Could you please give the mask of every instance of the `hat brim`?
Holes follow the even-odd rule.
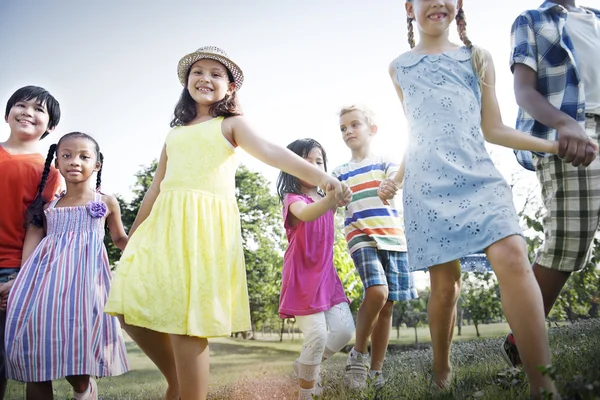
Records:
[[[219,62],[227,68],[233,77],[236,88],[236,91],[240,89],[244,80],[244,76],[242,70],[238,65],[228,58],[214,53],[198,51],[188,54],[180,59],[178,66],[178,77],[181,84],[185,87],[187,84],[188,74],[190,69],[193,64],[202,59],[211,59]]]

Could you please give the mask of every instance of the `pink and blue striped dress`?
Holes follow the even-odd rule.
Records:
[[[103,243],[105,218],[90,211],[91,207],[56,207],[59,198],[53,201],[45,211],[47,223],[47,234],[23,266],[14,283],[8,301],[6,320],[5,342],[7,359],[7,374],[9,379],[27,382],[49,381],[71,375],[112,376],[123,374],[129,370],[124,341],[118,319],[104,313],[104,308],[110,287],[111,275],[107,254]],[[97,193],[93,204],[102,208],[101,196]]]

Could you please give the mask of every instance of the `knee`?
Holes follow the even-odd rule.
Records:
[[[394,302],[392,301],[386,301],[385,305],[384,306],[381,310],[379,314],[380,318],[382,318],[391,319],[393,315],[393,310]]]
[[[461,284],[460,280],[456,281],[438,282],[434,289],[432,286],[430,297],[435,299],[444,304],[453,306],[457,301],[460,294]]]
[[[388,297],[389,291],[387,285],[375,285],[367,288],[365,292],[365,301],[375,304],[379,304],[381,308],[384,307]]]

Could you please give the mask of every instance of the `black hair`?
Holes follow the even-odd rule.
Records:
[[[322,154],[325,172],[327,169],[327,158],[325,150],[320,143],[313,139],[307,138],[296,140],[288,145],[287,148],[302,158],[306,158],[312,149],[319,148]],[[281,171],[276,182],[278,196],[281,202],[283,202],[285,195],[289,193],[302,194],[299,180],[298,178],[283,171]]]
[[[26,227],[31,226],[40,228],[43,227],[44,218],[43,207],[45,203],[43,196],[44,191],[50,171],[51,165],[61,143],[65,140],[73,138],[83,138],[92,142],[95,146],[95,150],[97,159],[100,163],[100,168],[97,173],[96,186],[96,190],[100,192],[101,182],[101,174],[104,158],[102,153],[96,140],[91,136],[81,132],[70,132],[61,137],[57,144],[52,144],[50,147],[45,161],[43,173],[38,187],[36,196],[27,210]]]
[[[26,86],[17,90],[9,99],[6,106],[5,119],[7,119],[11,109],[17,102],[24,101],[28,101],[34,99],[38,100],[42,104],[44,104],[48,112],[49,120],[46,132],[41,136],[40,140],[46,137],[51,129],[55,128],[59,123],[61,114],[60,109],[60,104],[48,91],[43,88],[35,86]]]
[[[186,85],[183,89],[174,111],[174,117],[170,123],[170,127],[180,126],[188,123],[193,120],[196,116],[197,111],[196,106],[196,102],[191,96]],[[237,92],[235,89],[231,95],[226,94],[222,100],[216,102],[209,107],[209,112],[212,117],[218,117],[220,116],[227,117],[243,115],[241,108],[238,103]],[[226,67],[228,78],[228,83],[234,82],[234,77]],[[189,77],[191,67],[187,72],[186,76]]]

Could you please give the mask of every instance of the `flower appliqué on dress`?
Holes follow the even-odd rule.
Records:
[[[92,218],[100,218],[104,217],[107,213],[107,207],[105,203],[100,201],[91,201],[87,203],[86,208],[88,212]]]

